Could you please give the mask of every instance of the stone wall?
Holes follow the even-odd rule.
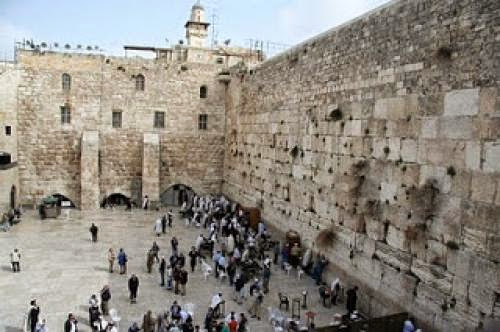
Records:
[[[99,200],[113,193],[121,193],[139,202],[142,193],[144,133],[157,134],[160,140],[159,185],[160,193],[180,181],[202,192],[219,192],[221,187],[224,137],[224,84],[217,81],[217,73],[223,68],[218,64],[188,63],[170,63],[165,61],[92,55],[56,53],[42,53],[22,51],[18,57],[19,65],[24,70],[18,93],[18,116],[19,136],[24,138],[19,142],[21,197],[25,203],[33,203],[46,195],[58,193],[68,196],[79,208],[81,201],[80,170],[86,167],[80,164],[81,154],[81,139],[84,131],[98,131],[99,138],[98,174],[94,174],[99,180]],[[62,124],[60,107],[66,104],[71,107],[71,124]],[[112,111],[122,111],[122,128],[112,128]],[[155,112],[165,112],[165,128],[154,128]],[[62,90],[62,76],[65,72],[71,76],[71,89],[67,92]],[[200,114],[208,114],[207,130],[198,130],[198,119]],[[136,89],[136,78],[139,74],[145,77],[144,91]],[[200,98],[201,85],[207,86],[207,98]]]
[[[500,315],[499,223],[500,211],[500,95],[498,85],[498,22],[500,3],[494,0],[474,1],[470,0],[438,1],[419,0],[395,2],[345,25],[303,43],[284,55],[271,59],[248,73],[234,71],[226,100],[227,118],[223,192],[242,203],[261,206],[264,219],[282,230],[293,229],[299,231],[305,243],[328,255],[331,263],[329,276],[341,275],[346,286],[361,285],[360,305],[363,312],[374,315],[406,310],[414,314],[426,329],[444,331],[471,331],[487,319]],[[319,233],[335,237],[325,248],[319,248],[316,240]]]
[[[0,62],[0,98],[0,152],[9,153],[11,157],[11,165],[0,166],[0,215],[10,209],[11,197],[11,189],[15,186],[15,200],[17,200],[19,189],[18,181],[17,154],[17,86],[19,83],[21,75],[21,70],[15,64],[6,62]],[[10,135],[8,135],[6,127],[10,127]]]

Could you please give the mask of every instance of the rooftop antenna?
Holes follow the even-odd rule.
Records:
[[[218,10],[218,0],[211,0],[211,12],[212,10],[211,19],[211,48],[214,48],[218,43],[217,38],[218,40],[218,25],[219,21]],[[199,3],[200,0],[198,0]]]

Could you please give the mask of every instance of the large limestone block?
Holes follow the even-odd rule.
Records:
[[[408,251],[410,243],[403,232],[391,225],[388,228],[388,230],[386,238],[387,243],[392,247],[396,248],[403,251]]]
[[[445,95],[444,104],[444,116],[470,116],[478,114],[479,110],[479,89],[478,88],[474,89],[455,90],[450,92]]]
[[[402,158],[404,162],[416,162],[417,160],[417,144],[416,140],[410,139],[403,139],[405,140],[401,140],[401,158]]]
[[[427,117],[422,119],[421,124],[421,129],[420,133],[422,138],[432,139],[433,138],[437,138],[438,134],[438,126],[439,122],[437,117]]]
[[[475,130],[473,123],[473,119],[469,117],[442,117],[439,122],[439,137],[447,138],[452,139],[470,139],[474,136]]]
[[[492,175],[480,173],[472,175],[472,183],[471,187],[472,191],[471,198],[473,200],[479,201],[487,203],[493,203],[496,190],[496,177]]]
[[[483,169],[488,172],[500,172],[500,141],[493,142],[488,142],[484,144],[484,160]]]
[[[472,170],[479,170],[480,168],[481,156],[481,146],[480,142],[476,141],[468,141],[467,143],[466,141],[465,154],[465,164],[467,169]]]
[[[398,268],[403,271],[409,271],[411,263],[411,254],[397,249],[391,246],[380,241],[376,241],[376,247],[375,254],[378,259],[388,265]]]
[[[374,113],[374,117],[380,119],[387,119],[391,120],[406,119],[408,115],[413,113],[417,111],[418,107],[418,100],[416,95],[412,95],[404,97],[386,98],[377,100],[375,103]]]

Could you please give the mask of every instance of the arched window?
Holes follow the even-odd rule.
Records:
[[[71,76],[69,74],[65,73],[63,74],[62,75],[62,87],[63,91],[69,91],[71,88]]]
[[[136,90],[140,91],[144,91],[145,87],[145,78],[142,74],[138,74],[135,78],[135,82]]]
[[[200,87],[200,98],[204,99],[207,98],[207,87],[204,85]]]

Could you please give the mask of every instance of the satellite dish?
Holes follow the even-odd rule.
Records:
[[[228,39],[224,41],[224,43],[227,47],[231,42],[231,39]]]
[[[47,43],[45,42],[43,42],[40,44],[42,48],[46,48],[47,47]]]
[[[77,47],[77,49],[81,49],[82,47],[82,45],[78,44]]]
[[[65,44],[64,48],[65,46],[65,49],[70,49],[71,47],[71,45],[69,44]]]
[[[87,52],[88,51],[91,51],[92,49],[92,45],[91,47],[90,45],[86,47]]]
[[[58,46],[60,45],[56,42],[52,45],[56,48],[60,47]]]

